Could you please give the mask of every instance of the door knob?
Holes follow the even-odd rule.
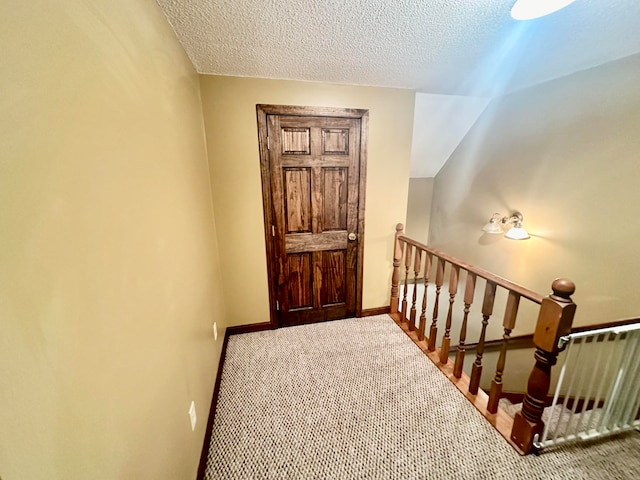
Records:
[[[357,235],[353,232],[348,234],[348,240],[351,241],[355,241],[357,239]]]

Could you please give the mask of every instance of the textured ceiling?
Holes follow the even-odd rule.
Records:
[[[411,177],[434,177],[485,108],[489,98],[599,65],[640,52],[640,0],[578,0],[564,9],[543,18],[527,21],[515,21],[509,16],[514,0],[157,0],[198,72],[206,74],[258,77],[417,89],[411,163]]]
[[[247,76],[409,88],[426,93],[491,97],[640,52],[640,0],[578,0],[563,10],[538,20],[519,22],[510,18],[510,9],[515,0],[157,0],[198,72],[208,74]]]

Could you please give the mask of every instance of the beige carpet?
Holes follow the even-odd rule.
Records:
[[[547,479],[640,479],[640,434],[634,432],[588,446],[567,446],[535,456],[520,457],[394,323],[387,315],[232,336],[229,341],[206,471],[206,479]]]

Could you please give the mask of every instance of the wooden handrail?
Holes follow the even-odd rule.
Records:
[[[478,267],[469,264],[445,253],[428,246],[401,234],[396,239],[430,253],[433,255],[476,275],[497,285],[515,293],[536,303],[541,305],[544,296],[531,290]]]
[[[533,334],[529,334],[527,335],[522,335],[511,337],[509,343],[509,349],[514,350],[534,347],[533,340]],[[484,345],[485,353],[498,350],[502,347],[503,339],[494,339],[496,340],[485,341]],[[479,343],[466,344],[466,350],[467,352],[475,350],[479,347]]]
[[[577,327],[573,327],[570,333],[580,333],[593,330],[640,323],[640,317],[636,317],[614,321]],[[528,348],[535,348],[533,341],[534,334],[528,334],[511,337],[509,343],[509,349],[514,350]],[[491,351],[495,351],[500,349],[503,341],[502,339],[488,340],[484,342],[485,353]],[[478,348],[479,343],[469,343],[464,346],[467,353]],[[456,348],[455,344],[452,348]]]
[[[558,279],[552,283],[553,294],[544,296],[481,268],[474,266],[404,235],[402,224],[396,225],[390,305],[391,316],[436,365],[465,395],[514,447],[525,454],[531,451],[534,435],[543,425],[541,417],[549,387],[551,366],[555,363],[558,354],[557,337],[569,333],[576,306],[570,297],[576,288],[570,280]],[[522,297],[540,306],[533,343],[536,347],[536,364],[530,377],[523,409],[513,421],[497,406],[503,390],[503,378],[511,336],[516,324],[520,301]],[[503,334],[500,343],[500,353],[488,396],[479,387],[483,366],[483,358],[487,328],[492,319],[497,288],[506,290],[508,295],[502,321]],[[448,310],[440,345],[438,346],[438,320],[442,289],[445,284],[445,269],[448,269]],[[466,346],[468,322],[480,320],[481,315],[481,327],[478,345]],[[474,347],[476,351],[470,377],[463,370],[466,349]],[[473,307],[477,276],[485,280],[484,292],[477,306]],[[463,309],[462,321],[459,332],[453,332],[453,309]],[[424,285],[419,326],[415,325],[418,309],[417,289],[419,283]],[[466,272],[463,300],[457,299],[461,270]],[[457,339],[455,363],[449,359],[452,343]],[[428,285],[436,287],[433,298],[427,302]],[[405,282],[400,296],[401,277]],[[432,318],[428,326],[427,315]]]

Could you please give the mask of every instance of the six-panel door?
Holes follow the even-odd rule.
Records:
[[[360,135],[360,119],[331,117],[316,117],[268,115],[268,130],[273,207],[275,251],[277,267],[277,291],[280,325],[291,325],[346,317],[355,315],[357,262]]]

